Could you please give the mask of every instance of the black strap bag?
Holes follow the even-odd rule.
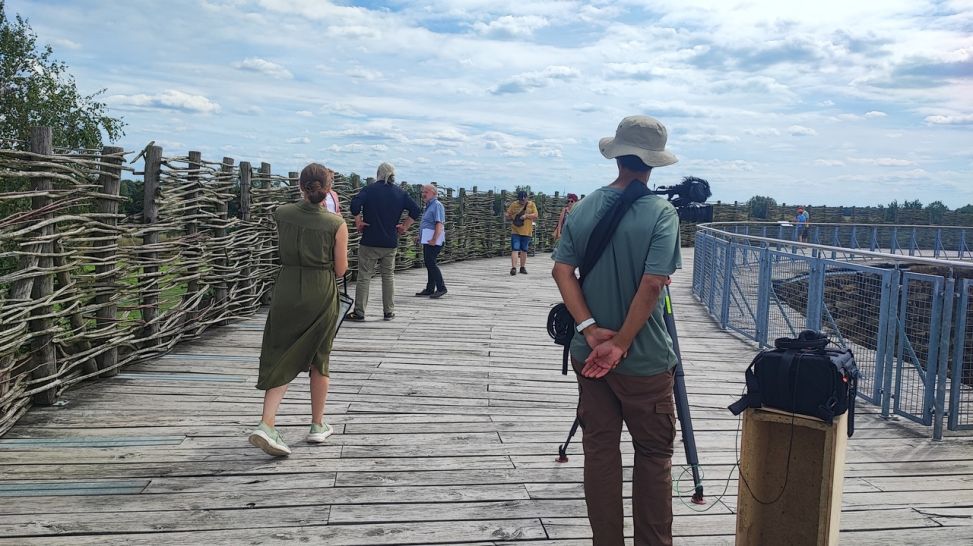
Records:
[[[822,333],[806,330],[796,338],[780,338],[775,341],[775,349],[762,351],[753,360],[745,372],[747,393],[728,408],[736,416],[748,408],[770,407],[785,411],[815,417],[830,424],[835,417],[848,412],[848,437],[852,436],[854,431],[854,411],[859,372],[850,349],[827,348],[829,339]]]
[[[633,180],[629,184],[618,201],[600,218],[598,223],[590,235],[585,248],[585,253],[580,268],[579,284],[583,286],[585,279],[599,259],[610,241],[622,218],[636,200],[651,193],[643,183],[637,180]],[[562,366],[562,374],[567,375],[570,344],[576,332],[576,323],[563,302],[555,305],[549,313],[547,324],[548,332],[556,344],[564,346]]]

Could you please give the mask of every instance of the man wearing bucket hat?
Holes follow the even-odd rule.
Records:
[[[623,216],[605,250],[581,286],[575,272],[585,256],[586,244],[602,216],[612,209],[630,184],[646,185],[653,168],[671,165],[678,159],[666,149],[667,131],[663,124],[647,115],[623,118],[613,137],[604,138],[598,143],[603,156],[617,161],[618,177],[607,186],[597,189],[575,205],[567,219],[553,257],[555,263],[552,274],[581,335],[575,335],[569,350],[579,385],[578,413],[583,430],[585,498],[595,546],[623,544],[622,464],[619,446],[623,421],[630,432],[635,449],[633,476],[633,517],[636,544],[672,545],[671,461],[676,422],[672,371],[677,361],[665,325],[660,295],[670,275],[681,266],[678,219],[674,206],[658,195],[642,195]]]

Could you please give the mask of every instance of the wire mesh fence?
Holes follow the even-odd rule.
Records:
[[[973,428],[973,317],[969,317],[973,264],[968,251],[964,252],[967,228],[908,226],[818,226],[806,244],[798,240],[792,225],[737,223],[703,225],[697,233],[693,282],[694,295],[723,327],[733,330],[763,346],[770,346],[777,337],[796,337],[803,329],[823,330],[836,345],[852,349],[861,373],[858,393],[864,400],[881,406],[883,415],[899,415],[933,427],[933,438],[942,437],[944,416],[948,429]]]

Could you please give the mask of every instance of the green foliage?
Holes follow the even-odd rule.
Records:
[[[911,201],[904,201],[901,208],[908,210],[923,210],[923,204],[917,199]]]
[[[0,0],[0,147],[25,148],[31,126],[52,126],[55,146],[70,148],[96,148],[102,145],[102,130],[111,142],[123,135],[123,121],[108,115],[107,106],[97,99],[105,90],[88,95],[79,92],[75,81],[66,64],[53,58],[53,49],[48,45],[38,46],[37,39],[27,20],[18,15],[11,20],[5,16],[4,1]]]
[[[941,223],[946,213],[950,210],[945,204],[938,200],[928,204],[925,208],[929,217],[929,223],[935,225]]]
[[[973,204],[968,204],[955,210],[955,212],[966,214],[973,214]]]
[[[898,213],[900,206],[897,200],[894,200],[889,203],[885,209],[884,213],[884,217],[885,221],[889,222],[893,222],[897,221]]]
[[[123,179],[120,183],[120,187],[119,192],[120,196],[129,198],[128,200],[120,203],[119,212],[131,217],[135,217],[137,222],[141,216],[144,204],[144,182],[139,180]]]
[[[770,208],[778,206],[776,200],[770,197],[757,195],[750,198],[747,202],[747,206],[749,210],[749,216],[752,218],[768,219]]]

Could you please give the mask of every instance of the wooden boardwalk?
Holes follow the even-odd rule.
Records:
[[[580,432],[565,464],[555,463],[556,450],[573,420],[576,397],[574,378],[560,375],[560,348],[552,344],[544,329],[548,308],[558,299],[547,255],[529,262],[530,275],[509,276],[507,259],[482,260],[444,266],[450,294],[438,301],[410,296],[424,284],[424,269],[397,275],[397,319],[380,321],[380,289],[375,282],[367,323],[344,325],[333,355],[328,417],[338,432],[320,447],[304,443],[309,407],[307,377],[298,378],[285,399],[279,424],[295,453],[287,459],[271,459],[248,444],[245,435],[259,420],[261,393],[254,388],[263,316],[222,328],[157,360],[127,369],[116,378],[88,383],[63,395],[63,406],[33,409],[0,442],[0,544],[216,544],[307,543],[346,544],[494,544],[512,541],[565,545],[590,543],[581,483]],[[847,456],[841,526],[843,544],[970,543],[973,539],[973,438],[959,435],[934,444],[927,430],[902,420],[880,420],[874,407],[862,404]],[[688,504],[688,493],[674,498],[677,544],[732,544],[735,522],[737,420],[724,408],[741,394],[744,370],[756,349],[719,329],[690,295],[691,251],[686,251],[686,268],[674,279],[673,294],[708,502],[704,508]],[[683,474],[681,444],[677,444],[674,472],[683,491],[691,490],[691,478]],[[625,463],[631,465],[632,447],[623,443]]]

